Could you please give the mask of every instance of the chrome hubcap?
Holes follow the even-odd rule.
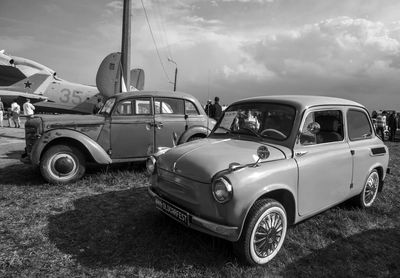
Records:
[[[364,201],[366,206],[369,206],[374,200],[376,196],[379,185],[379,177],[377,173],[375,172],[373,172],[368,178],[365,186],[364,193]]]
[[[63,154],[57,154],[52,158],[50,162],[50,166],[54,175],[58,177],[68,177],[72,176],[76,173],[77,169],[77,165],[73,157],[69,154],[61,153]]]
[[[267,257],[273,253],[277,247],[282,238],[283,232],[283,223],[281,215],[275,212],[272,212],[264,217],[259,223],[256,229],[254,237],[254,249],[256,253],[259,257]]]

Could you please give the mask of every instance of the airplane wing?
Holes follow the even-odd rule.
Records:
[[[53,78],[52,76],[47,73],[38,73],[31,76],[25,78],[15,83],[10,86],[0,86],[0,96],[7,106],[15,99],[28,98],[32,100],[32,102],[43,101],[47,100],[47,98],[44,94],[45,90]]]

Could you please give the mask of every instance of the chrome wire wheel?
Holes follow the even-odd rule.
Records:
[[[380,181],[379,176],[376,170],[375,170],[370,173],[370,174],[367,179],[361,196],[362,205],[365,207],[370,207],[375,200],[377,195],[378,190]]]
[[[255,263],[260,264],[264,264],[271,260],[278,252],[283,244],[284,240],[286,234],[287,224],[286,214],[284,210],[278,206],[272,206],[265,211],[258,219],[253,229],[250,239],[250,254]]]

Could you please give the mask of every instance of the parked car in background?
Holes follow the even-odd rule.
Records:
[[[345,99],[311,96],[270,96],[241,100],[229,106],[207,139],[187,143],[158,153],[148,159],[147,168],[152,175],[149,193],[154,199],[157,208],[183,225],[233,242],[235,252],[249,264],[262,265],[274,258],[279,251],[284,241],[288,225],[297,223],[349,199],[353,199],[363,208],[370,207],[383,186],[388,167],[389,156],[388,149],[376,135],[368,112],[362,105]]]
[[[26,141],[26,157],[23,161],[39,167],[42,175],[49,183],[66,183],[74,181],[84,176],[87,162],[94,162],[100,164],[110,164],[120,162],[145,161],[147,157],[162,147],[170,147],[174,145],[206,137],[215,124],[214,120],[208,118],[198,100],[189,94],[174,92],[162,92],[142,91],[136,92],[121,93],[108,99],[97,115],[37,115],[32,119],[28,120],[25,125]]]

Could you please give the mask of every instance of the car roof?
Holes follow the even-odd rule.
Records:
[[[193,100],[197,99],[193,96],[189,94],[181,92],[167,91],[147,91],[141,90],[143,91],[135,91],[119,93],[114,96],[118,98],[116,99],[121,99],[131,97],[139,97],[137,96],[146,97],[164,97],[181,98]]]
[[[339,105],[350,106],[365,107],[363,105],[354,101],[349,100],[341,98],[323,96],[309,95],[273,95],[269,96],[264,96],[254,97],[243,99],[235,103],[254,101],[268,101],[292,105],[296,107],[304,109],[316,106]]]

